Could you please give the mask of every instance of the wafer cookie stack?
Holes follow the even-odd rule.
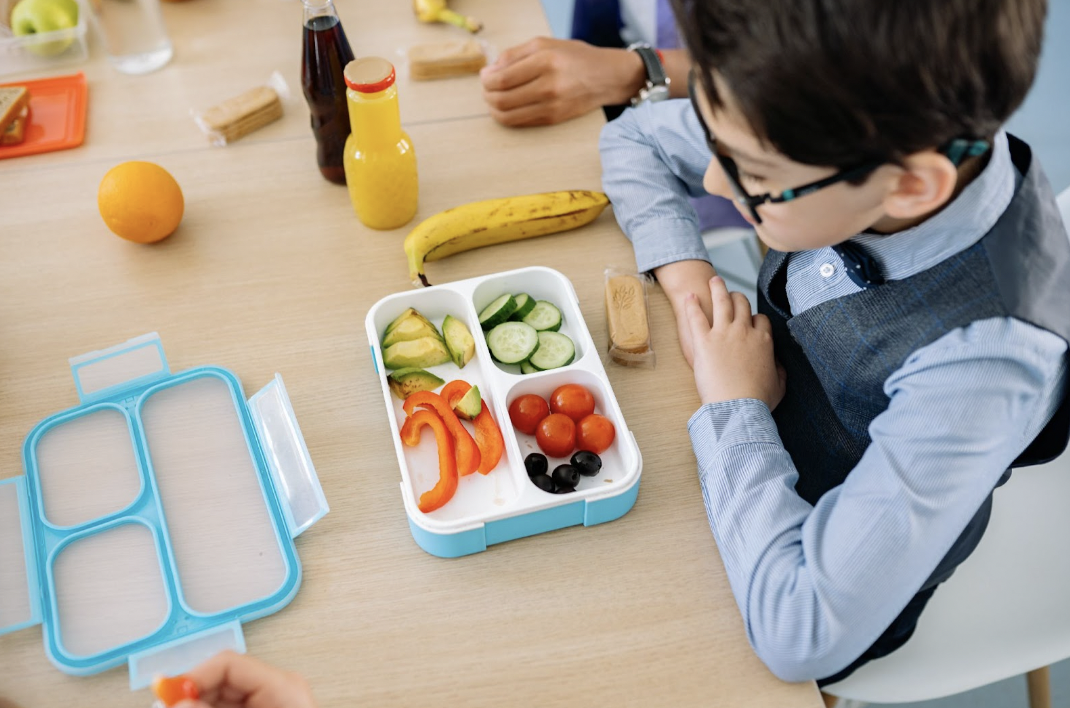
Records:
[[[278,94],[273,88],[266,86],[258,86],[207,110],[195,117],[196,122],[215,144],[225,144],[233,141],[281,118],[283,114],[282,104]]]

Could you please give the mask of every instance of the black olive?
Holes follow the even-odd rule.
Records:
[[[539,475],[546,475],[548,471],[548,461],[546,457],[539,453],[531,453],[524,460],[525,467],[529,477],[535,477]]]
[[[544,474],[536,475],[531,476],[531,481],[542,490],[549,493],[553,493],[555,490],[555,485],[552,479],[548,476]]]
[[[574,487],[568,486],[563,486],[557,485],[559,486],[555,486],[554,491],[555,494],[564,494],[574,492],[576,491]]]
[[[553,480],[558,486],[567,487],[575,487],[578,483],[580,479],[580,471],[572,465],[567,464],[563,464],[556,467],[551,475]]]
[[[594,476],[598,474],[602,466],[602,462],[598,455],[590,451],[582,450],[572,455],[570,462],[582,475],[589,476]]]

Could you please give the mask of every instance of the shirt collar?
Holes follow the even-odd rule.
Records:
[[[888,280],[901,280],[928,269],[951,256],[972,246],[988,233],[1009,205],[1014,195],[1016,178],[1010,155],[1006,131],[1000,130],[994,138],[990,160],[980,174],[949,204],[937,214],[917,226],[889,235],[866,233],[857,235],[850,240],[864,248],[867,254],[878,262],[884,278]]]

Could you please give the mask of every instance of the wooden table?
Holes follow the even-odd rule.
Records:
[[[278,0],[198,0],[163,8],[176,49],[174,61],[156,74],[130,78],[111,71],[95,39],[86,71],[91,103],[86,143],[76,150],[0,162],[0,477],[20,475],[22,440],[37,421],[77,403],[66,359],[152,331],[159,331],[174,371],[210,363],[232,369],[250,392],[283,373],[332,512],[297,541],[305,576],[295,600],[279,613],[244,625],[249,652],[309,677],[322,706],[819,706],[814,684],[788,685],[773,677],[750,651],[703,509],[685,422],[699,403],[676,343],[671,310],[659,291],[652,295],[653,334],[659,358],[656,370],[608,369],[612,385],[646,459],[640,495],[634,509],[618,521],[590,528],[576,527],[503,544],[464,559],[442,560],[420,550],[410,536],[398,488],[399,472],[363,326],[368,307],[385,295],[410,287],[401,245],[405,232],[371,232],[355,219],[345,190],[320,179],[299,84],[301,7]],[[476,199],[569,188],[599,189],[598,115],[549,129],[507,130],[489,119],[475,78],[418,84],[399,79],[403,119],[418,151],[421,183],[419,218]],[[631,249],[609,212],[581,231],[462,254],[428,266],[432,281],[444,282],[537,263],[556,268],[572,279],[596,342],[605,342],[601,270],[607,265],[635,267]],[[96,186],[110,166],[127,159],[150,159],[169,169],[185,190],[186,216],[175,236],[151,248],[125,242],[108,233],[96,209]],[[48,663],[37,628],[0,636],[0,694],[23,706],[145,706],[148,692],[130,693],[124,669],[81,678],[67,676]],[[294,89],[284,119],[226,148],[210,147],[187,115],[190,108],[205,108],[267,78],[278,69]],[[457,36],[453,27],[417,25],[404,2],[337,1],[354,52],[396,58],[397,50],[415,42]],[[547,28],[537,0],[455,2],[487,23],[483,38],[499,51]]]

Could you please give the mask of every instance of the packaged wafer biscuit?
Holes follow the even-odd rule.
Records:
[[[622,366],[654,368],[656,360],[651,339],[648,315],[648,287],[651,280],[648,275],[608,267],[605,271],[605,296],[608,337],[608,350],[611,360]]]
[[[221,146],[234,141],[282,117],[283,113],[282,101],[289,98],[288,87],[281,75],[275,71],[265,85],[255,87],[237,96],[233,97],[202,112],[193,112],[193,119],[214,145]]]
[[[488,63],[483,45],[476,40],[468,39],[422,44],[410,47],[407,54],[410,76],[414,80],[431,80],[469,74],[477,74]]]

